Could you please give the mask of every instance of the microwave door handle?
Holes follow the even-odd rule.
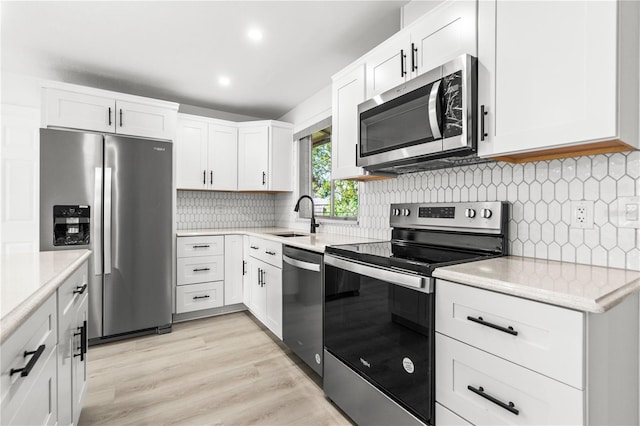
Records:
[[[429,121],[432,133],[434,140],[441,139],[442,133],[440,127],[440,123],[438,118],[437,109],[437,104],[439,100],[438,95],[440,91],[440,87],[442,80],[439,80],[433,84],[428,98],[428,109]]]

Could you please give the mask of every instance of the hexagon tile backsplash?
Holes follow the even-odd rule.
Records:
[[[640,152],[632,152],[580,157],[521,164],[495,162],[403,175],[393,179],[360,183],[360,215],[358,223],[341,221],[323,222],[318,232],[331,233],[380,239],[390,239],[389,208],[391,203],[414,202],[490,201],[510,201],[509,248],[511,254],[547,259],[640,270],[640,230],[618,227],[617,198],[640,195]],[[293,210],[298,194],[256,194],[178,191],[178,229],[280,226],[307,231],[309,219],[298,219]],[[594,204],[594,225],[592,229],[571,228],[571,201],[592,200]]]

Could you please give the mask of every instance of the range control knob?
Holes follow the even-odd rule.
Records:
[[[465,216],[468,218],[473,218],[476,216],[476,212],[475,209],[473,209],[469,208],[465,210]]]
[[[405,216],[410,216],[410,210],[408,209],[403,209],[402,211],[402,215]]]
[[[492,216],[492,212],[490,209],[486,209],[486,208],[481,210],[481,217],[483,218],[487,218],[487,219],[491,217]]]
[[[400,214],[400,209],[399,209],[395,208],[397,209],[392,209],[392,214],[395,216],[399,216]]]

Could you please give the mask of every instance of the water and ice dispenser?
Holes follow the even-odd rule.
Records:
[[[90,207],[85,205],[53,205],[53,218],[54,224],[53,231],[54,233],[53,246],[90,245]]]

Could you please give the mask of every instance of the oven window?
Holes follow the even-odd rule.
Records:
[[[360,153],[363,157],[414,145],[426,143],[434,141],[434,137],[429,120],[429,95],[432,85],[422,87],[395,99],[384,103],[360,114]],[[441,116],[441,102],[437,102],[437,116]]]
[[[325,264],[325,299],[324,336],[326,349],[339,359],[416,416],[426,421],[431,419],[433,387],[433,294],[428,294],[361,275]]]

